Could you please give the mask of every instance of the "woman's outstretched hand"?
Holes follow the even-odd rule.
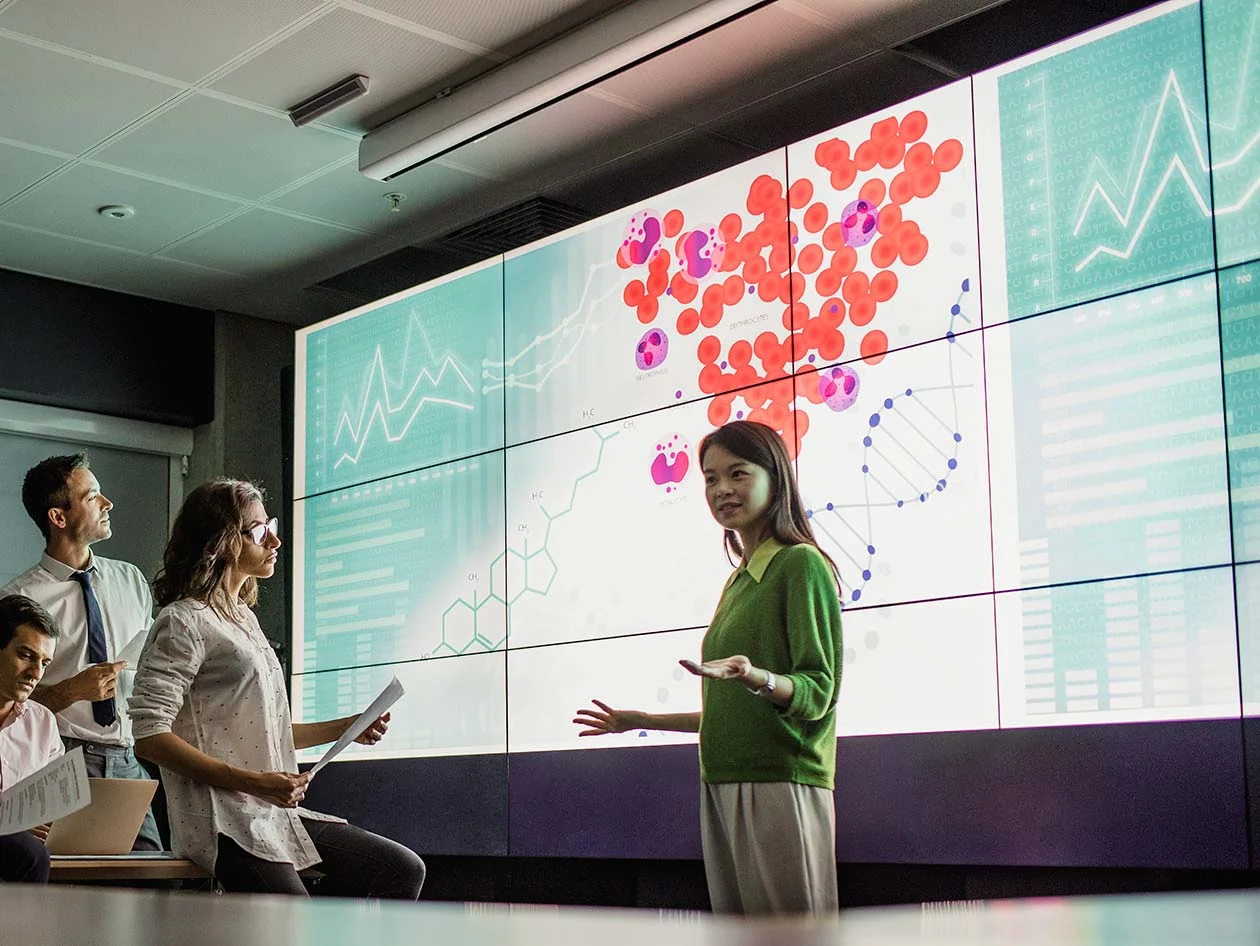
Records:
[[[597,736],[625,732],[631,729],[637,728],[632,717],[636,715],[631,711],[617,710],[598,700],[591,700],[597,709],[585,708],[577,710],[573,724],[589,727],[578,733],[579,736]]]
[[[692,674],[717,680],[734,680],[745,683],[753,667],[750,660],[745,655],[733,655],[726,658],[699,663],[688,659],[683,659],[678,662]]]

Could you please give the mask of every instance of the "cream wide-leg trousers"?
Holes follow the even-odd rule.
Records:
[[[834,794],[831,790],[788,782],[746,783],[702,784],[701,809],[702,850],[713,913],[757,915],[776,914],[833,914],[838,912],[838,886],[835,841]]]

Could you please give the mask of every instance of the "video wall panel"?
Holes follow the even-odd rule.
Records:
[[[975,77],[977,152],[980,159],[982,252],[989,295],[985,300],[986,324],[1052,310],[1213,268],[1214,254],[1207,152],[1206,99],[1199,3],[1166,3]]]
[[[1260,263],[1254,262],[1221,271],[1218,275],[1229,460],[1229,481],[1233,520],[1234,558],[1239,561],[1260,561]]]
[[[597,639],[557,646],[536,646],[510,650],[507,655],[509,680],[508,714],[511,720],[511,751],[520,752],[577,749],[585,747],[610,748],[696,743],[696,734],[642,729],[599,738],[580,737],[581,728],[572,723],[575,710],[597,699],[613,707],[638,707],[653,713],[684,713],[700,711],[700,681],[678,664],[680,657],[699,654],[704,627],[655,633]]]
[[[502,367],[489,370],[487,387],[502,386],[506,395],[507,443],[515,444],[791,376],[791,346],[763,346],[764,329],[778,326],[791,298],[783,155],[771,153],[506,256],[504,264],[506,353]],[[732,399],[725,395],[712,402],[711,424],[719,424]],[[779,390],[783,404],[790,404],[790,382]]]
[[[844,738],[1226,719],[1260,714],[1257,566],[1260,557],[1260,213],[1260,98],[1254,96],[1260,5],[1252,0],[1175,0],[606,216],[491,262],[299,333],[294,610],[295,707],[300,718],[346,714],[395,673],[445,702],[407,695],[385,754],[540,752],[562,770],[577,749],[667,746],[695,736],[653,733],[579,739],[571,715],[591,699],[665,713],[698,709],[700,686],[676,662],[695,655],[730,567],[707,509],[696,449],[707,431],[732,419],[762,420],[784,435],[818,541],[840,568],[845,644],[837,727]]]
[[[388,664],[367,664],[353,668],[294,674],[292,703],[297,717],[308,720],[337,718],[359,714],[390,682],[396,676],[407,694],[392,708],[388,737],[371,747],[354,744],[344,751],[345,760],[503,753],[507,748],[505,656],[501,650]],[[299,752],[299,760],[317,761],[327,746]]]
[[[1003,727],[1238,717],[1240,713],[1233,571],[1229,566],[1102,581],[1092,581],[997,594],[1000,697]]]
[[[730,567],[721,552],[721,531],[715,531],[704,499],[703,480],[697,470],[699,441],[711,428],[706,416],[712,402],[701,400],[507,449],[508,584],[510,647],[525,647],[707,625]]]
[[[1260,149],[1257,137],[1260,132],[1260,70],[1257,66],[1257,54],[1260,49],[1260,9],[1253,0],[1207,0],[1201,4],[1206,56],[1210,158],[1214,218],[1217,247],[1217,265],[1222,267],[1260,258],[1260,232],[1255,225],[1260,189]],[[1200,167],[1208,161],[1206,155],[1200,155]]]
[[[998,590],[1229,563],[1231,555],[1220,353],[1215,278],[1204,275],[993,327],[985,333],[990,391],[1009,395],[990,399],[994,561]]]
[[[309,331],[297,348],[295,413],[295,497],[321,493],[503,446],[503,394],[482,379],[488,365],[503,358],[503,278],[501,261],[494,260],[327,321]]]

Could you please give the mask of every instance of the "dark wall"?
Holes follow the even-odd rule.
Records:
[[[933,864],[1244,871],[1252,867],[1242,724],[1235,719],[841,738],[838,742],[836,787],[837,859],[850,864]],[[340,763],[323,770],[310,789],[309,803],[434,855],[583,859],[689,860],[700,856],[698,759],[694,745]]]
[[[189,428],[209,422],[213,418],[214,346],[214,314],[208,311],[2,270],[0,274],[0,397]]]

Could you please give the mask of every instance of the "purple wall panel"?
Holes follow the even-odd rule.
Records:
[[[1188,722],[862,737],[839,740],[836,804],[839,860],[848,863],[1240,869],[1249,867],[1249,833],[1242,725],[1238,719]],[[310,804],[409,844],[421,853],[529,857],[692,859],[700,857],[698,759],[694,745],[337,764],[323,771],[312,787]],[[1260,738],[1260,721],[1247,721],[1255,738]]]
[[[700,857],[699,820],[699,772],[697,748],[693,745],[513,754],[510,758],[510,849],[513,856],[595,857],[661,859],[694,859]]]
[[[304,804],[311,809],[345,817],[353,824],[401,842],[422,855],[501,856],[508,854],[507,813],[507,757],[503,754],[458,757],[339,762],[325,767],[313,781]]]
[[[1238,719],[912,735],[841,740],[838,761],[838,845],[842,861],[857,862],[1116,867],[1247,868],[1248,838],[1241,724]]]

